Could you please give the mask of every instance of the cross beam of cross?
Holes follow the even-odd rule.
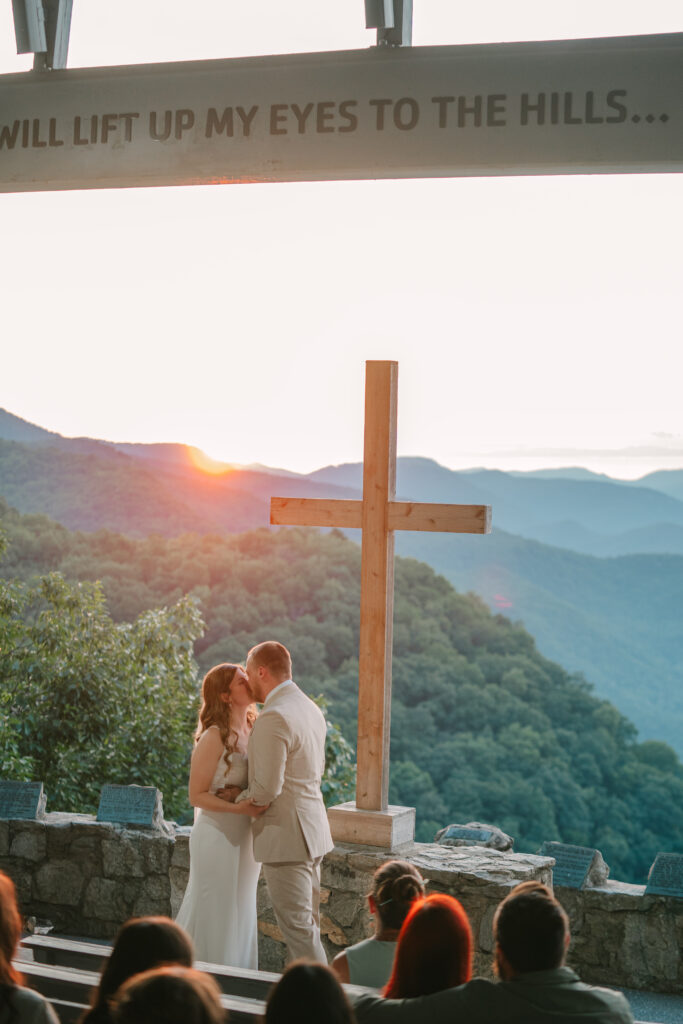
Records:
[[[271,523],[277,525],[318,526],[362,529],[359,687],[356,807],[367,810],[386,810],[388,803],[392,636],[393,612],[394,530],[489,534],[491,527],[491,506],[403,502],[395,500],[398,363],[393,361],[367,361],[366,368],[363,500],[349,500],[272,497],[271,502]]]

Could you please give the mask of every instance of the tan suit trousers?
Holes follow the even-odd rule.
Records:
[[[320,899],[320,867],[322,856],[312,861],[287,863],[263,864],[264,873],[276,919],[287,946],[289,960],[304,958],[327,964],[327,959],[320,937],[319,905]]]

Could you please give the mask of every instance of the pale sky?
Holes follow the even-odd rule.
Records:
[[[683,175],[590,176],[249,185],[0,195],[0,296],[2,300],[0,407],[55,431],[125,441],[181,441],[200,447],[216,458],[239,463],[258,462],[303,471],[362,457],[363,380],[365,359],[399,360],[399,454],[430,456],[453,468],[481,465],[520,469],[579,464],[623,478],[683,465],[681,296],[683,292]],[[363,0],[192,0],[74,0],[69,67],[369,47],[375,34],[365,29]],[[683,31],[681,0],[578,0],[565,6],[542,0],[500,0],[468,5],[449,0],[414,0],[414,44],[430,45]],[[10,0],[0,0],[0,74],[26,71],[32,58],[15,54]]]

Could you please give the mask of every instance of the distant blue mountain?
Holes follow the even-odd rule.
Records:
[[[636,481],[632,481],[632,486],[646,486],[658,490],[679,500],[683,501],[683,470],[662,470],[651,473]]]
[[[652,486],[642,486],[575,469],[513,474],[495,470],[453,471],[426,458],[399,458],[397,470],[397,494],[405,499],[492,505],[494,525],[508,532],[555,546],[603,557],[637,553],[664,553],[683,554],[683,502],[655,487],[660,477],[656,474]],[[362,467],[359,463],[327,467],[309,475],[315,482],[360,489],[362,485]],[[663,482],[673,490],[676,482],[667,476]]]
[[[520,476],[530,478],[592,480],[599,480],[619,483],[623,481],[615,480],[606,474],[596,473],[584,467],[561,467],[559,468],[549,468],[527,471],[508,471],[509,475],[514,476]]]

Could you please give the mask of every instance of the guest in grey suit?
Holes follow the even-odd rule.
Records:
[[[249,687],[255,700],[263,705],[248,742],[248,786],[236,799],[249,799],[258,805],[270,805],[253,823],[254,857],[264,865],[264,872],[276,918],[286,942],[290,959],[306,958],[326,963],[327,959],[321,942],[319,925],[320,865],[323,857],[333,846],[320,786],[325,763],[326,721],[321,711],[292,680],[291,656],[283,644],[268,640],[249,650],[246,666]]]
[[[453,1024],[456,1020],[468,1024],[623,1024],[631,1024],[633,1019],[627,1000],[621,993],[584,984],[572,970],[563,965],[570,938],[567,915],[549,889],[537,882],[525,882],[515,888],[498,906],[493,924],[496,964],[499,982],[476,978],[461,986],[418,998],[394,1000],[373,996],[360,996],[354,1007],[358,1024]]]

